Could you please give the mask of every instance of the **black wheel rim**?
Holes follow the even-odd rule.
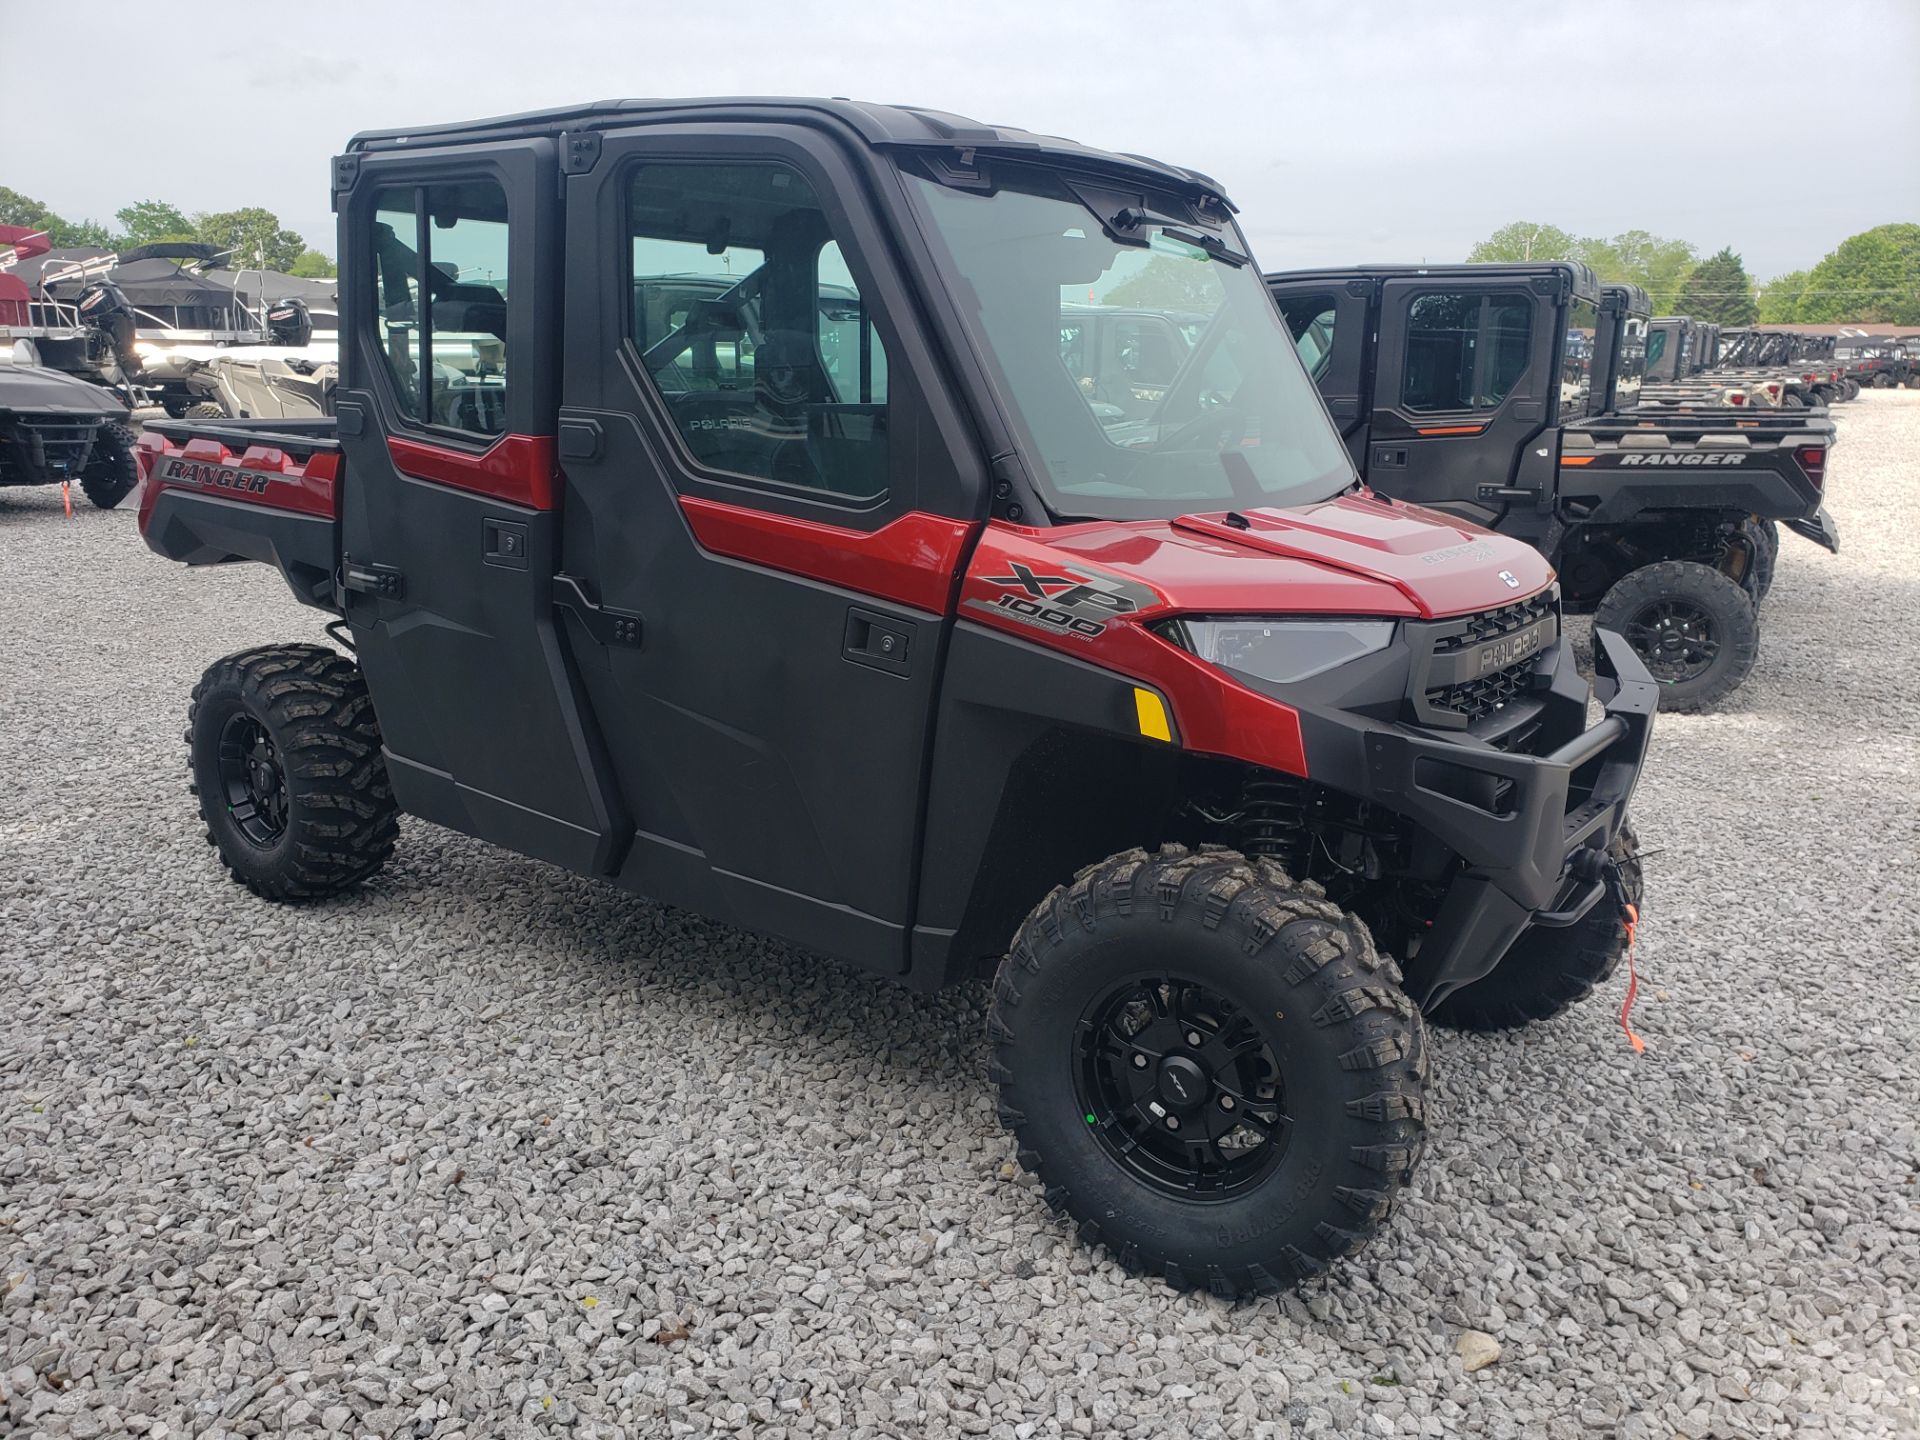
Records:
[[[222,730],[218,753],[219,776],[229,816],[240,833],[250,842],[261,847],[272,847],[287,832],[288,796],[279,754],[266,728],[252,716],[239,713],[228,720]]]
[[[1648,604],[1628,620],[1624,634],[1656,680],[1664,684],[1677,684],[1698,678],[1712,668],[1720,655],[1720,638],[1711,615],[1702,608],[1685,600],[1665,599]]]
[[[1073,1038],[1076,1088],[1084,1122],[1100,1146],[1122,1167],[1152,1188],[1184,1199],[1223,1200],[1261,1183],[1277,1167],[1290,1141],[1293,1122],[1286,1108],[1285,1088],[1273,1046],[1245,1010],[1189,978],[1166,974],[1129,978],[1091,1003],[1079,1022]]]

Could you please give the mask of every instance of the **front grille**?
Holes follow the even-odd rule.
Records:
[[[1471,722],[1492,714],[1524,692],[1527,687],[1527,678],[1537,659],[1534,655],[1515,664],[1463,683],[1427,690],[1427,700],[1433,707],[1463,715]]]
[[[1423,690],[1426,710],[1462,717],[1458,723],[1470,725],[1497,712],[1529,691],[1531,674],[1540,660],[1538,649],[1505,667],[1453,683],[1428,686]],[[1432,654],[1437,662],[1557,616],[1557,594],[1550,589],[1530,598],[1449,623],[1432,641]],[[1459,663],[1433,665],[1442,675],[1468,662],[1465,656]]]
[[[100,423],[98,417],[51,414],[17,414],[10,420],[0,419],[0,484],[48,483],[77,478],[88,461]]]
[[[1464,623],[1463,629],[1439,638],[1434,645],[1435,653],[1447,653],[1472,646],[1524,628],[1554,613],[1553,591],[1547,590],[1531,598],[1470,617]]]

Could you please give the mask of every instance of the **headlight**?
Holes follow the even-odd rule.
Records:
[[[1298,682],[1387,648],[1396,626],[1390,621],[1326,620],[1286,620],[1254,618],[1182,618],[1158,627],[1163,637],[1212,664],[1277,684]]]

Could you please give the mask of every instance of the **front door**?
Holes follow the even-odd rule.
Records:
[[[932,711],[960,570],[985,508],[985,488],[969,435],[929,377],[938,373],[849,158],[813,132],[755,129],[749,137],[663,126],[610,135],[567,182],[566,338],[560,438],[564,626],[634,824],[622,882],[887,972],[906,968]]]
[[[375,696],[395,794],[407,811],[575,869],[601,873],[612,863],[621,832],[617,799],[596,775],[594,732],[553,623],[552,583],[557,542],[555,456],[559,225],[555,147],[546,139],[347,157],[340,164],[344,384],[337,395],[338,429],[346,460],[342,508],[343,583],[357,657]]]
[[[1365,463],[1367,481],[1389,495],[1450,512],[1483,525],[1497,526],[1516,502],[1531,512],[1551,505],[1550,490],[1529,491],[1514,484],[1527,447],[1546,426],[1559,377],[1555,303],[1515,277],[1464,280],[1452,276],[1388,281],[1382,288],[1375,384]]]

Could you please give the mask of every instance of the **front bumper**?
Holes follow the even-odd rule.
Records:
[[[1430,927],[1406,967],[1409,992],[1426,1006],[1489,972],[1529,925],[1566,926],[1578,922],[1606,893],[1608,848],[1619,833],[1648,748],[1659,689],[1622,636],[1596,628],[1594,646],[1602,719],[1586,727],[1588,689],[1564,640],[1555,643],[1534,668],[1532,697],[1540,701],[1537,735],[1544,754],[1501,749],[1467,732],[1451,735],[1341,709],[1302,711],[1310,775],[1402,817],[1459,859]]]

